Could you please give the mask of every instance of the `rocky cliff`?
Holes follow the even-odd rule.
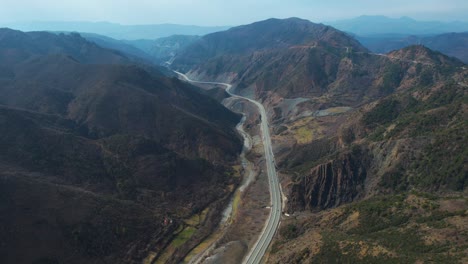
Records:
[[[361,152],[353,154],[345,154],[335,159],[319,165],[313,168],[306,174],[294,179],[292,186],[288,186],[289,193],[287,209],[290,213],[303,210],[316,211],[338,206],[347,203],[352,202],[356,197],[362,193],[368,170],[367,158]]]

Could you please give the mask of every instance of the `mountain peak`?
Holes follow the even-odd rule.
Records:
[[[355,40],[344,33],[329,26],[321,24],[316,24],[308,20],[292,17],[293,18],[281,19],[273,18],[242,26],[234,27],[226,31],[218,32],[206,35],[179,54],[173,64],[182,69],[186,69],[207,59],[230,54],[249,54],[256,51],[262,51],[280,49],[286,49],[299,46],[312,47],[319,44],[331,46],[336,48],[351,47],[357,51],[368,51]]]
[[[405,21],[412,22],[417,21],[412,18],[407,16],[402,16],[401,18],[400,16],[400,20]]]
[[[446,56],[440,52],[434,51],[423,45],[412,45],[399,50],[394,51],[389,53],[388,56],[393,58],[397,58],[403,60],[416,62],[424,64],[434,64],[452,66],[462,66],[464,63],[455,58]]]
[[[380,20],[386,19],[390,19],[389,17],[381,15],[364,15],[360,16],[354,19],[359,20],[369,20],[382,19]]]

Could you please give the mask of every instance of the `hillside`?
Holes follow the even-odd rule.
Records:
[[[268,261],[274,263],[290,263],[379,262],[390,263],[440,261],[448,254],[447,263],[463,262],[467,240],[465,235],[455,238],[439,235],[446,231],[452,234],[465,232],[466,211],[467,159],[466,119],[467,73],[465,63],[419,44],[385,54],[373,54],[349,36],[333,28],[295,19],[264,21],[205,36],[186,50],[186,54],[176,58],[173,65],[187,71],[194,79],[227,81],[236,84],[236,92],[261,100],[268,110],[276,159],[283,191],[288,199],[284,210],[291,216],[286,216],[272,246]],[[290,34],[284,42],[281,38],[284,26],[289,34],[298,33],[297,38]],[[414,245],[402,248],[396,243],[401,240],[402,245]],[[251,45],[250,38],[260,40]]]
[[[198,41],[187,47],[186,51],[180,53],[174,62],[174,66],[181,69],[186,70],[190,69],[200,63],[207,64],[211,59],[226,60],[232,59],[228,55],[252,55],[252,53],[259,51],[278,50],[292,47],[293,46],[312,46],[325,42],[336,47],[337,44],[355,48],[361,49],[358,43],[344,34],[324,25],[314,24],[308,21],[296,18],[282,19],[271,19],[254,23],[249,25],[241,26],[232,28],[226,31],[209,34],[203,37]]]
[[[199,36],[187,35],[174,35],[167,37],[160,38],[152,40],[148,39],[130,40],[118,40],[101,35],[88,33],[81,33],[79,34],[88,40],[88,41],[93,42],[104,48],[116,50],[147,62],[161,65],[171,60],[179,51],[184,49],[189,45],[200,38]]]
[[[395,90],[390,95],[353,109],[327,108],[307,117],[277,124],[282,128],[277,134],[277,148],[284,189],[288,198],[287,211],[292,217],[286,220],[272,248],[271,263],[332,262],[349,262],[390,263],[434,261],[444,263],[465,263],[467,236],[453,236],[447,234],[464,234],[466,219],[467,154],[468,148],[466,133],[468,71],[463,68],[461,62],[420,46],[412,46],[389,54],[388,58],[406,72]],[[292,148],[283,142],[295,142]]]
[[[211,229],[219,216],[218,212],[238,181],[231,166],[235,164],[242,145],[234,129],[240,117],[226,109],[214,100],[200,93],[189,85],[132,64],[120,53],[102,48],[85,40],[78,35],[57,35],[46,33],[27,33],[3,29],[0,32],[0,50],[2,74],[0,78],[0,148],[1,228],[0,258],[2,263],[103,263],[140,263],[145,258],[158,255],[177,235],[178,231],[187,228],[183,220],[206,209],[206,221],[185,242],[193,243]],[[186,249],[180,249],[180,258]]]
[[[308,142],[299,144],[283,154],[281,168],[284,175],[284,184],[288,189],[288,212],[296,217],[286,220],[272,249],[270,263],[298,262],[349,262],[388,263],[417,262],[466,263],[466,215],[467,159],[468,147],[466,135],[467,123],[467,71],[453,68],[456,64],[446,63],[446,68],[452,70],[447,80],[433,82],[432,71],[420,72],[421,77],[427,78],[425,84],[402,89],[389,96],[346,113],[310,118],[305,128],[313,131],[314,137]],[[416,46],[389,54],[394,58],[398,58],[403,64],[415,59],[438,65],[441,61],[450,62],[450,58],[420,47]],[[292,128],[280,135],[293,134],[302,128]],[[422,64],[416,64],[408,71],[416,71]]]
[[[130,58],[119,52],[102,48],[94,43],[87,41],[77,33],[65,34],[55,34],[44,32],[34,32],[24,33],[19,31],[3,28],[0,31],[0,47],[1,51],[0,56],[0,64],[6,64],[19,63],[26,59],[37,55],[60,54],[66,54],[83,63],[94,64],[98,63],[105,64],[118,64],[131,63]]]
[[[138,48],[128,43],[128,41],[117,40],[112,38],[101,35],[90,33],[80,33],[80,35],[90,42],[93,42],[102,47],[105,48],[119,51],[125,54],[129,54],[138,58],[143,59],[150,60],[150,55]]]

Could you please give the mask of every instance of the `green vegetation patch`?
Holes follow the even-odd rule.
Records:
[[[439,132],[435,136],[434,141],[426,146],[423,150],[421,158],[415,160],[411,167],[412,172],[415,176],[412,179],[412,184],[427,187],[439,188],[445,186],[452,190],[460,191],[465,189],[468,183],[468,172],[465,165],[468,164],[468,140],[465,128],[468,126],[465,124]]]
[[[468,98],[463,88],[454,83],[449,83],[423,100],[415,98],[411,95],[396,95],[383,100],[363,116],[363,122],[371,131],[368,137],[371,141],[379,141],[395,139],[410,138],[417,139],[420,145],[412,160],[407,160],[398,167],[383,176],[380,185],[390,190],[404,191],[414,187],[426,190],[448,189],[458,191],[464,190],[468,183],[468,172],[465,165],[468,161],[468,140],[467,136],[468,122],[464,112],[468,103]],[[413,90],[423,94],[431,92],[420,88]]]
[[[288,239],[288,240],[297,238],[302,232],[302,230],[297,225],[293,224],[287,224],[289,225],[282,226],[279,231],[281,236],[286,239]]]
[[[381,90],[386,94],[388,94],[392,92],[399,86],[402,79],[404,75],[404,72],[402,68],[399,64],[394,63],[387,66],[383,75],[383,81]]]
[[[459,232],[455,226],[451,225],[447,219],[455,217],[466,217],[466,212],[462,210],[450,212],[439,210],[439,203],[443,201],[450,201],[450,199],[439,197],[429,193],[413,192],[407,194],[382,196],[373,198],[347,206],[333,229],[326,229],[321,232],[323,244],[319,252],[312,257],[312,263],[414,263],[418,261],[434,263],[459,263],[465,256],[465,251],[467,247],[467,240],[455,240],[450,235],[440,239],[439,234],[449,232]],[[359,226],[348,228],[343,228],[350,215],[359,212]]]
[[[409,216],[402,212],[405,206],[404,202],[405,196],[403,195],[397,195],[393,196],[385,196],[365,201],[352,205],[347,208],[348,212],[359,211],[360,215],[359,219],[360,225],[349,232],[357,234],[368,234],[382,230],[387,228],[400,226],[408,222]],[[398,215],[395,211],[399,211]]]
[[[399,114],[400,102],[394,99],[387,99],[382,101],[378,104],[372,110],[368,112],[363,116],[363,120],[364,124],[370,127],[375,127],[392,121],[398,117]]]
[[[187,226],[179,233],[177,235],[174,239],[171,244],[171,246],[178,247],[182,245],[188,241],[193,235],[197,229],[193,227]]]
[[[362,248],[360,244],[356,243],[348,238],[343,233],[337,232],[331,232],[327,231],[322,233],[323,239],[323,244],[319,253],[313,256],[311,263],[345,263],[349,264],[354,263],[396,263],[400,263],[398,259],[391,257],[384,253],[380,254],[376,256],[368,255],[363,255],[360,253]],[[344,246],[344,241],[350,242]]]

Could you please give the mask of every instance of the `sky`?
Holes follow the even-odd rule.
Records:
[[[103,21],[132,25],[139,24],[156,24],[167,23],[210,26],[240,25],[273,17],[280,18],[299,17],[316,22],[324,22],[356,17],[362,15],[383,15],[391,17],[408,16],[418,20],[468,21],[468,0],[233,0],[229,1],[223,0],[1,0],[0,9],[0,23],[7,23],[41,21],[90,21],[94,22]]]

